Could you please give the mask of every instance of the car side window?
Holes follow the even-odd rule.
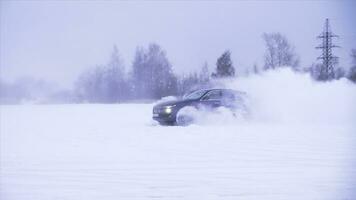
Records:
[[[224,100],[233,101],[235,100],[235,95],[233,93],[226,91],[224,92],[223,93],[223,97],[222,97]]]
[[[222,92],[219,90],[213,90],[209,92],[203,97],[203,100],[220,100],[222,96]]]

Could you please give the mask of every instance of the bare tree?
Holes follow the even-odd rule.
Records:
[[[294,47],[290,44],[286,38],[286,37],[279,33],[264,33],[263,36],[266,46],[265,60],[265,64],[264,69],[266,70],[271,69],[275,69],[279,67],[288,66],[292,67],[292,69],[297,70],[297,69],[299,65],[299,59],[295,52]]]

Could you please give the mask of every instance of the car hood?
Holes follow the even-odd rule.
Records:
[[[183,99],[179,100],[173,100],[159,103],[154,106],[155,107],[159,107],[170,106],[177,105],[178,106],[182,104],[188,104],[194,101],[195,100],[186,100]]]

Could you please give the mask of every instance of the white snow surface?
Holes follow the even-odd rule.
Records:
[[[52,199],[69,200],[163,199],[239,199],[263,200],[274,199],[333,200],[356,199],[356,137],[355,86],[344,80],[321,84],[312,82],[307,76],[297,75],[283,69],[277,75],[272,73],[240,80],[229,86],[246,91],[250,97],[251,115],[248,119],[235,119],[222,115],[204,119],[204,122],[184,127],[159,126],[151,121],[152,104],[127,104],[107,105],[93,104],[71,105],[23,105],[1,106],[0,131],[0,200],[45,200]]]

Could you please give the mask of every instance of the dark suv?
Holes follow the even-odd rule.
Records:
[[[187,123],[193,119],[186,119],[190,116],[177,116],[178,112],[183,108],[189,106],[196,108],[198,110],[203,108],[206,109],[215,109],[219,107],[224,107],[229,109],[234,112],[238,106],[239,107],[244,106],[244,101],[245,93],[229,89],[204,89],[200,90],[197,90],[185,95],[182,99],[173,101],[169,101],[157,104],[153,108],[153,119],[157,121],[161,124],[168,125],[182,125]]]

